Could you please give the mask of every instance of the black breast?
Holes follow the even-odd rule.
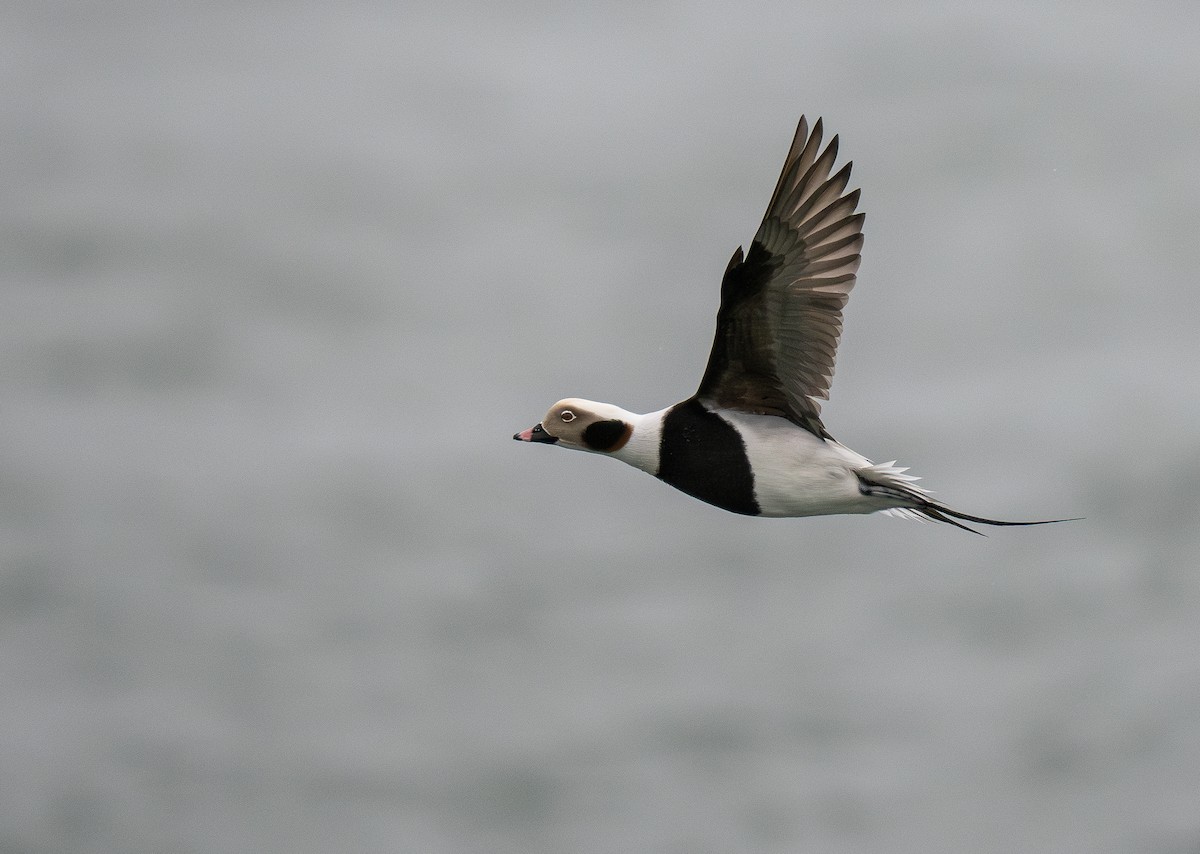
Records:
[[[733,426],[692,398],[671,408],[664,418],[661,438],[658,477],[672,486],[696,498],[726,510],[747,515],[759,515],[760,509],[754,496],[752,472],[743,439]]]

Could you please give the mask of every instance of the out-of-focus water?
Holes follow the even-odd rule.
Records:
[[[4,852],[931,852],[1194,852],[1200,849],[1200,406],[1196,379],[1200,201],[1200,17],[1193,3],[601,4],[572,8],[523,3],[166,4],[8,3],[0,17],[0,844]],[[689,395],[703,370],[724,262],[754,233],[800,112],[825,116],[864,191],[867,242],[825,423],[843,441],[875,459],[900,458],[955,507],[1010,519],[1084,515],[1087,521],[981,537],[879,517],[760,521],[720,513],[614,462],[510,441],[560,396],[581,395],[648,412]]]

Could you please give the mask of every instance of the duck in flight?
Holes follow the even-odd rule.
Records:
[[[822,151],[822,122],[818,118],[811,130],[802,116],[762,222],[747,252],[738,247],[723,276],[714,344],[698,390],[686,400],[656,412],[639,415],[610,404],[569,397],[554,404],[539,424],[513,435],[519,441],[551,444],[610,456],[649,473],[697,499],[734,513],[774,517],[882,512],[943,522],[979,534],[959,520],[998,526],[1047,524],[1059,520],[1012,522],[974,516],[946,507],[893,462],[876,464],[833,439],[821,422],[819,400],[828,399],[845,304],[855,283],[863,240],[864,213],[855,213],[861,191],[846,192],[852,165],[849,161],[834,173],[839,138],[835,135]]]

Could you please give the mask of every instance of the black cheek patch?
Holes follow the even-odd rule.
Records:
[[[582,438],[588,448],[598,451],[610,451],[621,447],[627,439],[627,425],[621,420],[614,419],[592,423],[584,430]]]

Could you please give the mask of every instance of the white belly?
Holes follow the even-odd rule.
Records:
[[[824,440],[782,418],[722,410],[718,414],[737,428],[745,440],[747,455],[753,471],[755,497],[763,516],[782,517],[874,512],[888,506],[877,499],[862,495],[855,470],[870,466],[870,461],[838,443]]]

